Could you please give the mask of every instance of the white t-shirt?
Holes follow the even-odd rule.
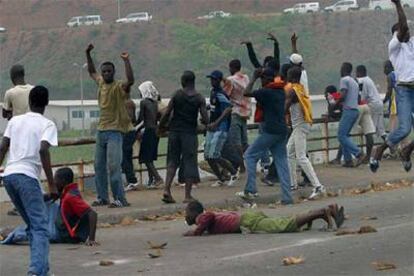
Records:
[[[41,141],[46,141],[52,146],[57,146],[58,144],[57,129],[54,123],[38,113],[29,112],[25,114],[13,117],[8,123],[4,135],[10,139],[10,144],[8,160],[4,173],[5,176],[13,174],[23,174],[36,179],[40,177],[42,166],[39,152],[41,143]]]
[[[362,86],[361,96],[363,100],[366,100],[369,106],[375,106],[373,105],[379,106],[377,105],[382,106],[383,104],[381,97],[375,84],[371,78],[367,76],[366,77],[358,78],[358,83],[363,85]]]
[[[301,76],[300,83],[301,84],[304,86],[306,94],[309,95],[309,89],[308,78],[307,73],[305,69],[303,69],[302,72]]]
[[[391,40],[389,44],[389,57],[393,65],[399,82],[414,82],[414,37],[411,37],[409,41],[405,43],[399,42],[397,35],[397,31]]]
[[[28,84],[24,85],[17,85],[14,87],[6,91],[4,99],[4,109],[8,110],[12,110],[13,116],[21,115],[29,111],[29,96],[30,92],[33,87],[32,85]]]

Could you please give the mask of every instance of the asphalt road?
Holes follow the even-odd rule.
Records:
[[[51,271],[56,275],[235,275],[379,275],[413,275],[414,245],[414,213],[413,209],[414,187],[391,191],[370,193],[357,196],[339,197],[304,203],[289,207],[282,207],[275,209],[259,208],[272,216],[293,214],[324,206],[333,201],[345,206],[348,217],[344,225],[345,228],[358,228],[363,225],[370,225],[376,228],[378,232],[358,235],[337,236],[330,232],[319,231],[323,223],[316,223],[311,231],[289,234],[238,234],[195,237],[183,237],[181,234],[188,229],[183,220],[154,222],[138,222],[136,225],[99,229],[98,240],[103,244],[99,247],[92,248],[76,245],[51,245]],[[28,260],[28,246],[0,246],[0,275],[25,275]],[[159,258],[152,259],[148,257],[149,251],[146,241],[151,241],[155,243],[168,242],[168,246]],[[281,261],[284,256],[303,256],[305,263],[289,266],[282,266]],[[375,261],[387,261],[396,265],[396,269],[379,272],[370,264]],[[99,266],[99,261],[104,259],[113,260],[115,264],[107,267]],[[377,217],[369,221],[367,217]]]

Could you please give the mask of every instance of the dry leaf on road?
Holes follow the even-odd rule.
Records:
[[[97,226],[97,228],[109,228],[113,227],[113,225],[109,223],[99,223]]]
[[[373,227],[369,225],[365,226],[361,226],[358,232],[359,234],[370,233],[377,232],[377,230]]]
[[[374,268],[378,271],[385,270],[395,269],[397,268],[395,264],[388,262],[380,261],[376,261],[371,263]]]
[[[125,217],[121,220],[120,225],[125,226],[131,225],[136,223],[135,222],[134,219],[128,216]]]
[[[168,243],[166,242],[161,244],[157,244],[150,241],[147,241],[147,245],[148,244],[150,249],[165,249],[165,247],[166,247]]]
[[[303,258],[299,256],[287,256],[289,257],[284,257],[282,260],[283,265],[287,266],[292,265],[300,264],[304,262],[304,258]]]
[[[101,260],[99,263],[100,266],[110,266],[114,265],[114,262],[111,260]]]
[[[148,253],[148,256],[151,258],[158,258],[162,256],[162,253],[160,249],[158,249],[153,252],[155,253]]]

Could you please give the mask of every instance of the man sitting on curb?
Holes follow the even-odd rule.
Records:
[[[186,223],[189,225],[197,225],[197,229],[186,232],[183,236],[201,236],[205,231],[209,234],[218,234],[239,233],[247,231],[249,233],[283,233],[298,232],[305,225],[307,225],[307,231],[311,228],[313,220],[322,219],[327,223],[327,229],[332,229],[332,219],[334,220],[337,228],[340,228],[344,221],[344,209],[342,206],[338,208],[338,204],[332,204],[325,208],[317,210],[313,210],[306,214],[287,217],[281,217],[271,218],[267,216],[262,212],[247,212],[240,215],[236,212],[215,212],[205,211],[203,205],[197,201],[193,201],[188,204],[186,210]]]
[[[54,181],[60,195],[60,205],[52,201],[46,195],[44,199],[47,201],[49,223],[48,227],[49,233],[49,241],[52,243],[78,243],[83,242],[89,246],[95,246],[100,244],[95,241],[95,237],[97,222],[97,214],[81,197],[77,184],[72,182],[74,177],[73,172],[70,168],[61,168],[55,172]],[[28,241],[29,239],[26,227],[22,225],[11,231],[7,229],[0,231],[0,236],[5,239],[0,244],[14,244]]]

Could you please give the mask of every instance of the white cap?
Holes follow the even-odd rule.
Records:
[[[299,54],[295,53],[291,55],[289,59],[290,59],[290,62],[296,65],[301,65],[299,64],[303,63],[303,57]]]

